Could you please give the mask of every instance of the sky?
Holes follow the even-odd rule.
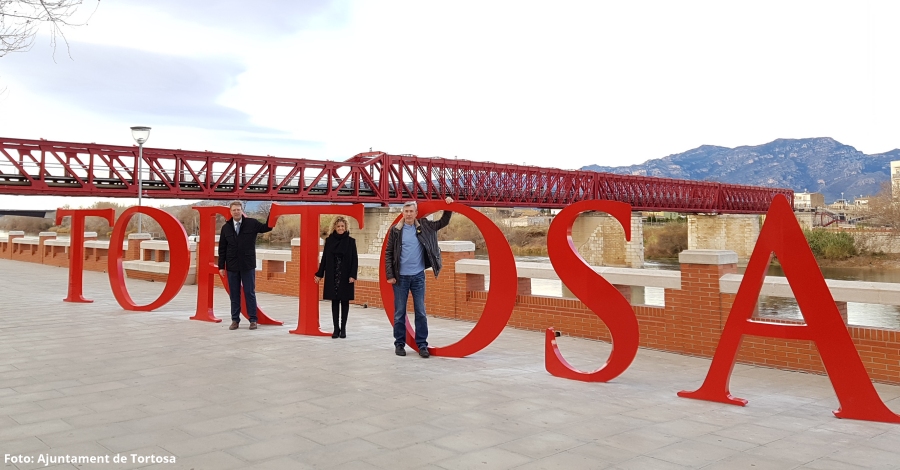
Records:
[[[576,169],[586,165],[624,166],[679,153],[703,145],[735,146],[764,144],[778,138],[830,137],[871,155],[900,147],[900,45],[895,32],[900,16],[900,2],[890,1],[528,1],[256,0],[188,1],[86,0],[74,19],[86,25],[64,29],[66,40],[53,49],[45,32],[29,51],[0,56],[0,137],[132,145],[130,126],[152,126],[147,146],[339,161],[370,149],[391,153]],[[58,205],[56,198],[0,196],[0,208]]]

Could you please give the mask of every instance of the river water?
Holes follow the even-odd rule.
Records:
[[[900,306],[891,305],[870,304],[847,302],[848,323],[852,325],[894,329],[900,329]],[[826,279],[895,283],[900,283],[900,271],[878,269],[863,267],[857,268],[820,268]],[[759,311],[761,316],[789,319],[803,319],[795,299],[790,299],[762,296],[759,302]],[[779,266],[770,266],[768,276],[784,276],[783,272]]]

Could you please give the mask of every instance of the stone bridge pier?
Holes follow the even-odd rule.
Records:
[[[760,216],[755,214],[720,214],[716,215],[688,215],[688,250],[702,249],[729,250],[737,253],[738,259],[743,261],[749,260],[760,232]]]
[[[644,263],[643,226],[643,220],[640,213],[632,213],[631,220],[631,241],[626,241],[623,229],[617,220],[608,214],[599,212],[590,212],[579,215],[572,228],[572,240],[579,253],[592,266],[614,266],[636,268],[642,268]]]
[[[359,254],[380,254],[383,242],[393,222],[401,213],[401,207],[368,207],[364,209],[364,229],[357,229],[355,222],[350,221],[351,229],[351,234],[356,240]]]

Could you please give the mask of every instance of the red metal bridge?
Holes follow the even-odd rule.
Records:
[[[536,167],[366,152],[341,162],[149,148],[144,148],[140,178],[143,197],[193,199],[225,199],[392,204],[414,199],[420,200],[441,199],[448,196],[477,207],[514,207],[559,208],[581,200],[609,200],[629,203],[636,210],[668,211],[684,213],[765,213],[775,195],[784,194],[792,203],[794,191],[783,189]],[[139,152],[137,147],[0,138],[0,194],[108,197],[138,197],[137,165]]]

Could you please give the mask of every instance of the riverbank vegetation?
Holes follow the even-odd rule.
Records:
[[[9,215],[0,217],[0,230],[7,231],[23,231],[28,235],[36,235],[49,229],[53,226],[53,220],[40,218]]]
[[[809,230],[804,230],[804,235],[814,255],[818,259],[835,260],[843,260],[858,255],[860,252],[857,247],[857,243],[853,236],[849,233],[824,229],[813,229]]]
[[[678,254],[688,248],[688,227],[685,219],[670,219],[661,224],[648,224],[643,226],[644,255],[646,259],[669,260],[678,258]]]
[[[547,256],[547,239],[548,225],[536,225],[511,227],[503,220],[509,220],[511,216],[503,211],[492,209],[487,209],[482,211],[501,231],[507,240],[515,256]],[[444,229],[438,232],[439,240],[472,240],[475,244],[476,252],[485,252],[486,244],[479,228],[467,217],[456,215],[451,220],[449,225]]]

